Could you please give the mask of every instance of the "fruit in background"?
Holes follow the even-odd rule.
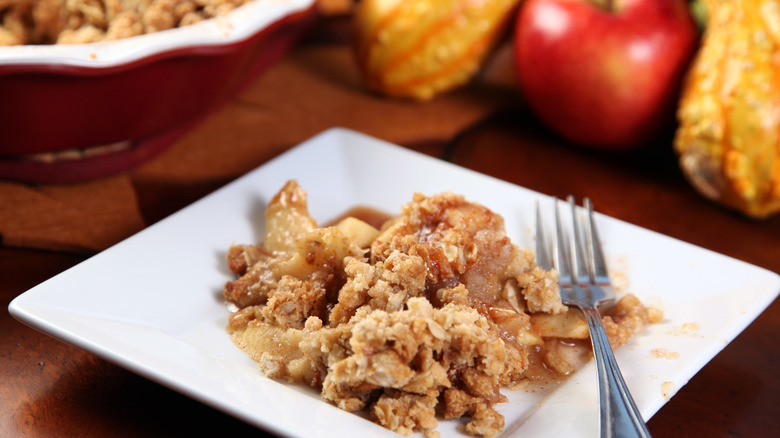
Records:
[[[354,43],[357,62],[367,85],[370,89],[389,96],[428,100],[436,95],[466,83],[476,74],[489,52],[504,33],[514,16],[519,0],[362,0],[357,4],[354,20],[355,34]]]
[[[652,140],[663,129],[672,127],[681,79],[697,47],[698,33],[685,0],[615,0],[602,6],[585,0],[527,0],[520,8],[515,30],[515,46],[519,85],[528,103],[544,123],[570,141],[589,146],[614,149],[639,147]]]
[[[780,211],[780,1],[741,0],[726,2],[704,0],[708,22],[699,51],[686,78],[678,112],[679,125],[675,139],[675,146],[683,172],[695,188],[703,195],[752,217],[761,218]]]

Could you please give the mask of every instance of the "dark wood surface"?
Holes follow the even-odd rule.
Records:
[[[408,136],[402,145],[549,195],[591,196],[598,210],[606,214],[780,273],[780,215],[763,221],[749,220],[707,201],[693,191],[678,171],[676,160],[665,137],[656,146],[642,151],[622,154],[597,152],[570,145],[548,132],[522,108],[502,108],[443,140]],[[0,436],[56,437],[146,437],[201,436],[211,433],[226,436],[263,436],[263,432],[216,410],[23,325],[4,312],[0,316]],[[780,435],[780,368],[779,361],[780,304],[776,301],[682,388],[648,423],[652,434],[661,437],[760,437]],[[88,255],[6,246],[0,247],[0,296],[5,306],[26,290],[85,259]],[[137,186],[137,201],[148,223],[166,216],[227,182],[225,177],[168,187]],[[266,159],[280,152],[279,144],[269,142]],[[210,129],[218,129],[221,119],[217,116]],[[330,102],[334,111],[339,111],[338,102]]]

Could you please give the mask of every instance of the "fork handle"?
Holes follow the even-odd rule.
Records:
[[[592,307],[587,307],[582,309],[588,325],[598,372],[600,404],[600,425],[601,437],[647,437],[651,436],[631,396],[617,364],[601,320],[601,316],[598,310]]]

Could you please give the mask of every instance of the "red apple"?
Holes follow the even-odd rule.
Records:
[[[519,85],[530,106],[543,121],[562,136],[576,143],[603,148],[634,148],[645,144],[674,120],[674,112],[682,78],[698,44],[698,32],[685,0],[614,0],[600,5],[584,0],[526,0],[518,12],[514,38]]]

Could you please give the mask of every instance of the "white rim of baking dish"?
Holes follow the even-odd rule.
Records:
[[[121,65],[168,52],[198,47],[209,47],[233,44],[247,39],[287,16],[303,11],[314,5],[316,0],[254,0],[222,16],[209,19],[187,26],[111,41],[81,44],[0,46],[0,69],[5,66],[35,65],[40,66],[55,65],[94,68],[103,68]]]

